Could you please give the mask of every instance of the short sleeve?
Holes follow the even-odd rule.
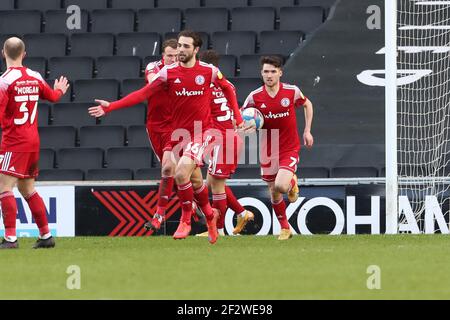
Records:
[[[295,97],[294,95],[295,106],[298,107],[302,106],[306,103],[307,99],[307,98],[297,86],[295,86]]]

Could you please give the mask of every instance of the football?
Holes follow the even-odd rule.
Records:
[[[264,124],[264,119],[263,115],[258,109],[254,108],[247,108],[242,111],[242,117],[244,121],[246,126],[254,124],[257,130],[258,130],[262,128]]]

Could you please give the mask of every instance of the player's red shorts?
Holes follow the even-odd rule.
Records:
[[[32,178],[36,178],[38,174],[39,152],[14,152],[0,151],[0,173],[12,176],[23,179]]]
[[[204,132],[196,135],[190,134],[186,132],[187,135],[182,137],[177,141],[172,141],[172,150],[175,156],[180,158],[183,156],[188,157],[193,160],[198,167],[203,167],[203,157],[210,148],[209,145],[212,140],[212,136],[208,135],[209,134]]]
[[[261,170],[262,180],[267,182],[271,182],[275,181],[276,176],[279,170],[284,169],[293,172],[294,174],[297,170],[297,166],[299,162],[299,151],[291,151],[289,152],[280,153],[279,157],[272,157],[269,161],[265,163],[261,163]]]
[[[211,156],[209,160],[209,166],[208,170],[209,174],[215,177],[220,178],[229,178],[235,171],[237,167],[240,153],[243,145],[243,141],[239,134],[235,133],[230,141],[225,140],[221,143],[214,145]]]
[[[158,158],[159,161],[161,162],[165,151],[171,151],[172,149],[171,136],[171,132],[155,132],[147,128],[147,131],[150,143],[154,152]]]

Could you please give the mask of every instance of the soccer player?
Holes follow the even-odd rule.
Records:
[[[303,136],[305,146],[310,149],[314,142],[311,130],[313,115],[313,106],[309,99],[305,97],[297,86],[279,82],[282,75],[282,60],[275,56],[261,57],[261,73],[264,85],[250,93],[242,108],[255,107],[264,115],[264,127],[267,131],[263,137],[262,146],[260,146],[260,156],[262,179],[267,182],[271,198],[272,206],[282,228],[278,240],[286,240],[292,237],[289,224],[286,215],[286,205],[282,195],[287,193],[289,202],[295,202],[298,198],[298,188],[296,172],[299,160],[300,140],[298,135],[295,108],[304,106],[305,118],[305,126]],[[255,127],[247,126],[243,132],[252,132]],[[278,139],[272,139],[272,133],[279,133]]]
[[[216,243],[218,236],[216,223],[219,216],[218,211],[209,205],[208,189],[204,183],[200,168],[204,152],[212,138],[207,134],[210,126],[210,116],[211,82],[222,88],[236,116],[236,124],[241,127],[243,122],[239,112],[236,96],[233,87],[225,78],[217,68],[197,60],[196,56],[202,44],[201,36],[192,31],[186,30],[179,33],[178,38],[178,63],[163,67],[153,79],[151,83],[116,102],[98,101],[100,105],[89,108],[89,114],[98,117],[113,110],[136,104],[164,90],[168,93],[172,106],[172,122],[174,131],[172,137],[179,135],[183,139],[175,147],[182,147],[181,151],[182,155],[178,162],[175,172],[175,181],[177,185],[182,212],[180,223],[174,235],[174,239],[182,239],[187,237],[191,230],[191,217],[193,213],[192,203],[195,195],[196,202],[206,217],[210,243]]]
[[[37,107],[39,98],[53,102],[57,102],[66,92],[69,86],[68,81],[65,77],[55,80],[54,89],[50,88],[39,73],[31,70],[21,64],[26,54],[24,42],[18,38],[13,37],[6,40],[4,44],[2,54],[6,60],[7,69],[0,79],[0,113],[2,132],[2,138],[0,150],[0,200],[5,228],[5,237],[0,245],[0,249],[18,248],[16,229],[17,203],[12,190],[17,184],[19,191],[27,202],[34,219],[39,229],[39,238],[32,248],[51,248],[55,246],[55,242],[49,230],[46,208],[42,199],[35,189],[35,179],[38,174],[38,167],[40,143],[37,124]]]
[[[157,96],[153,96],[148,100],[147,117],[147,124],[146,124],[149,140],[154,152],[161,163],[161,179],[158,192],[159,196],[156,212],[152,219],[144,225],[146,229],[156,231],[160,229],[162,222],[164,218],[168,202],[173,189],[176,163],[175,158],[172,152],[171,135],[172,131],[172,112],[169,97],[166,91],[161,91]],[[174,64],[177,60],[177,47],[178,43],[176,39],[168,39],[163,42],[162,47],[162,59],[156,62],[152,62],[147,65],[145,72],[146,82],[150,84],[152,80],[164,66]]]
[[[217,87],[212,84],[212,94],[211,107],[212,127],[220,131],[222,137],[221,142],[223,143],[214,144],[208,170],[207,181],[212,190],[213,207],[220,211],[220,216],[217,223],[218,231],[220,235],[224,235],[224,222],[227,209],[229,207],[238,215],[237,224],[232,234],[239,234],[248,222],[254,220],[254,214],[243,207],[238,201],[230,188],[226,185],[226,181],[235,171],[237,167],[239,155],[243,143],[242,139],[235,130],[233,122],[233,114],[228,106],[228,102],[221,88]],[[220,57],[216,51],[212,50],[206,50],[200,54],[200,60],[218,67]],[[207,235],[202,232],[201,236]]]

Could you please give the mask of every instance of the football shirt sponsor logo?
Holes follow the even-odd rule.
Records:
[[[287,112],[281,113],[277,113],[273,114],[275,113],[269,112],[269,113],[264,115],[264,117],[270,119],[274,119],[288,117],[290,114],[288,110]]]
[[[176,96],[199,96],[204,94],[204,92],[203,90],[197,91],[187,91],[184,87],[182,91],[175,91]]]

